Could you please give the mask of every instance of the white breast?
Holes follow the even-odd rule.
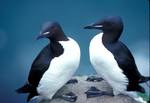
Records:
[[[90,60],[97,73],[101,75],[112,87],[114,91],[115,96],[116,95],[120,93],[121,92],[126,90],[128,84],[128,80],[126,76],[124,75],[122,70],[119,67],[115,59],[114,58],[113,54],[105,48],[102,42],[102,39],[103,33],[99,33],[101,34],[96,35],[91,41],[89,49],[90,56]]]
[[[60,41],[59,43],[63,46],[64,50],[64,52],[61,56],[57,57],[54,58],[51,62],[50,66],[46,72],[44,74],[41,80],[40,81],[39,85],[37,89],[38,92],[42,97],[43,98],[47,99],[51,99],[56,92],[71,78],[76,71],[79,65],[80,59],[80,49],[78,45],[73,39],[69,38],[69,41]]]

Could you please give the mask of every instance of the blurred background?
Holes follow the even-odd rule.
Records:
[[[149,74],[149,38],[149,0],[0,0],[0,70],[1,68],[0,77],[0,103],[26,103],[26,95],[19,95],[15,93],[15,89],[21,86],[26,82],[28,75],[32,62],[40,51],[48,42],[45,38],[38,41],[35,39],[40,31],[41,24],[45,22],[54,20],[60,22],[61,25],[65,33],[69,36],[75,39],[79,44],[81,48],[82,53],[80,66],[75,75],[88,75],[96,73],[89,62],[89,56],[88,51],[90,40],[100,31],[92,30],[84,30],[83,27],[88,24],[97,21],[105,16],[116,15],[121,16],[124,22],[124,30],[121,39],[130,49],[134,56],[140,72],[147,77]],[[148,91],[148,87],[146,90]]]

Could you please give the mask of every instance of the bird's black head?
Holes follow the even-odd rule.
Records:
[[[118,40],[123,30],[123,22],[121,18],[122,17],[116,16],[108,16],[110,17],[106,17],[90,25],[84,27],[84,29],[95,29],[102,30],[102,31],[104,34],[103,40],[107,41],[108,42],[113,42]]]
[[[38,39],[43,38],[47,38],[52,41],[64,41],[68,40],[68,39],[64,33],[59,23],[57,22],[47,22],[43,24],[42,27],[41,31],[37,38]]]
[[[123,29],[123,24],[122,19],[118,16],[108,16],[110,17],[106,17],[101,20],[98,21],[90,25],[84,27],[84,29],[97,29],[101,30],[105,33],[107,33],[112,32],[110,33],[114,32],[117,33],[121,33]]]

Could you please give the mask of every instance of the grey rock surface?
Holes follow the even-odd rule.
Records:
[[[112,89],[108,84],[107,82],[103,80],[98,82],[94,81],[96,82],[85,81],[87,80],[87,76],[76,76],[72,78],[76,78],[78,81],[78,83],[72,84],[67,84],[59,90],[56,94],[56,95],[60,95],[65,93],[72,92],[76,94],[78,96],[76,101],[74,102],[69,102],[64,100],[60,98],[55,98],[55,97],[50,101],[43,101],[39,103],[138,103],[135,101],[131,98],[127,96],[123,95],[114,96],[104,95],[99,97],[87,98],[85,93],[91,86],[95,86],[97,88],[102,91],[106,91],[107,93],[111,93],[112,95]]]

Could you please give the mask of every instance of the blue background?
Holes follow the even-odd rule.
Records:
[[[89,45],[90,41],[95,34],[99,32],[94,30],[84,30],[83,27],[104,17],[104,16],[115,15],[121,16],[124,22],[124,30],[121,39],[128,46],[135,56],[139,57],[143,65],[143,60],[149,65],[149,0],[0,0],[0,71],[0,103],[26,103],[26,95],[19,95],[15,93],[15,89],[23,85],[27,78],[32,62],[36,56],[40,51],[49,41],[45,39],[37,41],[35,39],[37,35],[40,31],[41,24],[47,21],[55,20],[59,22],[63,28],[64,32],[69,36],[75,39],[79,44],[81,48],[82,53],[80,66],[76,74],[80,75],[87,74],[91,74],[95,73],[89,61],[88,50]],[[147,59],[142,59],[140,57],[145,58]],[[143,71],[147,71],[142,69]]]

